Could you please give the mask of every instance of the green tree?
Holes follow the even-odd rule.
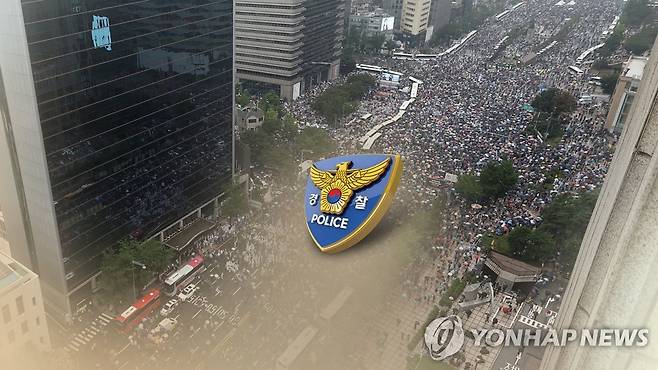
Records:
[[[628,0],[626,3],[622,13],[621,20],[626,24],[636,27],[641,25],[647,21],[652,13],[651,9],[649,7],[648,0]]]
[[[265,112],[272,110],[278,113],[281,109],[281,103],[280,96],[276,92],[270,91],[263,95],[261,100],[262,102],[260,108]]]
[[[282,138],[288,141],[293,142],[296,138],[299,133],[299,128],[292,115],[286,114],[283,119],[279,132]]]
[[[376,82],[374,78],[367,74],[359,74],[351,76],[343,85],[333,87],[326,90],[316,98],[312,104],[312,108],[327,120],[328,123],[332,125],[337,123],[344,116],[354,111],[359,100],[374,86]]]
[[[249,93],[245,90],[240,89],[236,95],[236,103],[243,107],[248,105],[250,103],[251,97]]]
[[[543,211],[541,216],[543,220],[541,225],[538,229],[552,236],[555,249],[560,253],[558,261],[564,271],[571,271],[577,255],[579,251],[581,242],[587,227],[598,197],[598,189],[576,196],[566,194],[556,197]]]
[[[608,68],[609,66],[609,62],[608,60],[604,58],[599,58],[601,59],[597,59],[592,65],[592,68],[598,70],[603,70]]]
[[[623,44],[625,49],[631,52],[636,55],[641,55],[646,51],[651,49],[658,33],[658,27],[654,25],[643,27],[641,31],[629,37]]]
[[[135,247],[137,248],[136,259],[147,266],[147,270],[154,272],[160,272],[166,270],[175,257],[175,255],[171,248],[166,247],[159,240],[148,240]]]
[[[240,134],[240,141],[242,145],[246,145],[248,147],[251,154],[251,160],[254,164],[258,165],[262,165],[263,161],[263,154],[267,149],[273,145],[272,139],[270,135],[269,135],[264,128],[263,130],[259,130],[247,131]]]
[[[515,186],[518,180],[518,172],[515,170],[511,161],[505,160],[500,163],[492,162],[488,163],[483,169],[480,175],[479,182],[484,196],[491,199],[503,197],[509,190]]]
[[[601,87],[603,92],[610,95],[613,93],[620,75],[620,74],[621,73],[617,72],[615,73],[611,73],[603,75],[601,79]]]
[[[484,197],[481,185],[480,184],[478,176],[469,174],[459,176],[457,183],[455,185],[455,190],[468,201],[472,203],[478,203],[482,201]]]
[[[142,243],[133,239],[125,239],[120,241],[117,248],[106,250],[102,256],[101,265],[100,285],[104,290],[106,295],[112,298],[121,298],[132,297],[133,275],[136,288],[139,290],[158,274],[165,270],[175,257],[172,250],[156,240],[149,240]],[[136,261],[145,265],[147,269],[142,269],[134,265],[131,261]]]
[[[298,136],[296,144],[298,153],[304,150],[313,152],[316,157],[324,156],[336,150],[336,143],[326,131],[319,128],[305,127]]]
[[[230,217],[234,217],[240,215],[245,212],[248,208],[248,199],[246,191],[244,185],[236,184],[231,184],[225,193],[225,199],[221,205],[221,211],[223,216]]]
[[[604,55],[608,55],[618,49],[624,39],[624,27],[621,21],[615,28],[612,33],[605,42],[603,47]]]
[[[546,262],[555,255],[554,242],[550,234],[540,230],[534,230],[523,226],[516,228],[509,233],[508,238],[512,256],[520,260],[531,263],[541,263]]]
[[[543,91],[536,96],[532,103],[533,107],[540,112],[558,115],[574,112],[578,104],[575,97],[569,92],[555,88],[551,88]]]

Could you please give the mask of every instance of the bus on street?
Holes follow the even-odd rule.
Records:
[[[142,297],[136,301],[118,316],[117,316],[115,320],[118,324],[121,331],[125,333],[131,332],[135,326],[139,325],[146,316],[159,307],[160,303],[160,289],[153,289],[149,291]]]
[[[197,255],[192,258],[184,265],[165,279],[164,284],[164,293],[169,296],[175,296],[179,290],[187,286],[198,273],[203,270],[204,262],[203,256]]]

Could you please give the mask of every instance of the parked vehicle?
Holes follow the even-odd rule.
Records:
[[[161,316],[166,316],[170,314],[175,308],[178,304],[178,300],[176,299],[171,299],[163,306],[160,312]]]
[[[179,292],[178,298],[182,301],[186,300],[193,295],[197,288],[196,284],[190,284],[182,290],[180,294]]]

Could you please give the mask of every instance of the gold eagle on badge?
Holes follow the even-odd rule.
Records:
[[[352,165],[351,161],[342,162],[336,165],[337,170],[333,171],[324,171],[320,170],[313,164],[310,169],[310,177],[315,186],[321,190],[320,201],[320,210],[324,213],[339,215],[343,213],[349,202],[355,190],[360,189],[369,185],[381,177],[388,167],[390,163],[390,157],[383,161],[369,168],[355,170],[348,168]]]

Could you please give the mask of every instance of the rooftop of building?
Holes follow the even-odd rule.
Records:
[[[380,8],[375,8],[377,9],[360,9],[356,11],[353,15],[353,16],[364,17],[393,17],[387,13],[384,9]]]
[[[641,80],[642,78],[644,69],[648,61],[648,57],[631,56],[626,63],[624,72],[624,76],[630,78]]]
[[[519,276],[529,276],[541,273],[541,268],[531,265],[527,263],[504,255],[493,251],[488,259],[502,270],[513,274]]]
[[[34,273],[18,262],[6,254],[0,253],[0,294],[14,285],[20,283],[20,281],[36,277]]]

